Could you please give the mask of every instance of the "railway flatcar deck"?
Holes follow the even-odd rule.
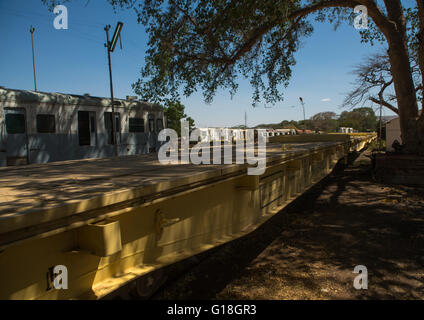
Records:
[[[267,146],[267,169],[262,176],[250,176],[246,175],[248,164],[218,165],[164,165],[159,163],[156,154],[100,159],[78,160],[21,167],[0,168],[0,291],[0,299],[66,299],[73,298],[98,299],[147,273],[244,235],[252,231],[308,188],[328,174],[337,162],[350,151],[360,149],[376,136],[370,135],[350,137],[340,135],[337,139],[319,138],[326,141],[291,141],[277,140]],[[66,288],[56,288],[54,266],[66,266]]]

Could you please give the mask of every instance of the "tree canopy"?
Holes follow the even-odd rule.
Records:
[[[378,123],[377,118],[372,108],[363,107],[361,108],[354,108],[351,112],[347,111],[342,112],[338,120],[340,127],[351,127],[360,132],[375,131]]]
[[[364,105],[365,103],[370,101],[377,104],[381,104],[395,113],[399,114],[396,98],[393,89],[394,80],[391,71],[390,56],[386,53],[376,53],[364,58],[362,62],[358,63],[351,72],[356,78],[353,84],[354,88],[348,93],[341,107],[346,107],[353,108],[360,104]],[[413,80],[419,101],[424,102],[422,98],[423,95],[422,76],[420,71],[418,49],[419,51],[419,39],[418,34],[419,30],[418,11],[416,7],[405,8],[406,34],[410,58],[410,64]],[[384,38],[381,32],[374,25],[369,29],[362,31],[363,41],[372,43],[376,41],[384,43]]]
[[[355,108],[351,111],[344,111],[339,115],[331,111],[321,112],[314,115],[310,118],[306,120],[306,128],[316,132],[321,131],[329,133],[330,132],[337,132],[340,127],[350,127],[360,132],[364,132],[375,131],[378,123],[377,118],[372,108],[364,107],[359,108]],[[296,129],[303,128],[305,124],[304,120],[297,121],[293,120],[289,121],[284,119],[282,122],[274,124],[261,124],[256,126],[256,128],[261,128],[278,129],[282,128],[286,129],[291,128]]]
[[[166,104],[164,112],[167,120],[167,128],[170,128],[174,130],[180,135],[181,133],[181,120],[185,120],[189,122],[189,129],[191,130],[194,126],[195,124],[193,119],[185,114],[185,107],[181,102],[177,101],[168,101],[168,103]]]
[[[146,0],[106,0],[115,7],[133,8],[137,13],[139,21],[145,25],[149,38],[149,47],[140,79],[133,84],[133,90],[147,100],[158,102],[168,99],[178,100],[181,91],[187,96],[197,91],[202,91],[207,102],[211,102],[218,88],[228,89],[233,94],[237,91],[239,77],[248,78],[253,87],[253,103],[263,99],[270,104],[283,99],[283,90],[288,84],[295,63],[294,54],[300,47],[301,40],[312,33],[313,27],[308,17],[333,23],[337,27],[340,23],[353,20],[355,16],[353,8],[361,5],[367,8],[369,29],[361,31],[363,42],[383,41],[387,44],[390,67],[399,112],[403,143],[407,145],[404,151],[424,153],[424,116],[418,117],[418,104],[410,65],[409,48],[415,44],[421,77],[424,73],[424,1],[408,2],[411,8],[404,6],[401,0]],[[56,0],[41,0],[53,4]]]
[[[140,20],[146,25],[149,36],[149,47],[141,79],[134,84],[134,90],[147,99],[154,100],[164,97],[177,99],[181,88],[186,96],[198,90],[202,91],[207,102],[211,102],[218,88],[226,88],[234,95],[238,86],[237,81],[240,76],[249,79],[254,89],[253,100],[257,102],[262,98],[271,103],[281,99],[280,85],[287,86],[291,75],[291,68],[295,63],[294,54],[299,47],[301,37],[309,35],[313,29],[307,21],[297,19],[293,24],[285,18],[298,6],[297,1],[278,0],[238,1],[226,1],[222,0],[210,1],[170,0],[166,7],[163,1],[145,1]]]
[[[321,112],[316,114],[309,119],[309,124],[307,127],[313,130],[317,131],[334,132],[336,131],[338,126],[339,126],[338,122],[338,118],[336,114],[333,112]]]

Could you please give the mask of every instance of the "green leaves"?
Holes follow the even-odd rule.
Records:
[[[150,101],[161,102],[167,99],[176,100],[182,95],[188,96],[200,90],[207,102],[211,102],[218,88],[228,89],[233,95],[238,88],[239,77],[249,78],[254,90],[253,102],[258,102],[262,99],[269,103],[274,103],[282,99],[281,89],[287,85],[291,75],[291,68],[295,63],[294,54],[299,47],[301,37],[309,35],[312,31],[310,24],[300,19],[294,21],[286,19],[292,10],[298,9],[301,1],[272,0],[242,0],[234,1],[224,0],[208,1],[180,0],[158,1],[145,1],[139,17],[146,27],[149,35],[149,48],[147,54],[145,67],[141,70],[141,78],[132,86],[137,94]]]
[[[374,112],[372,108],[364,107],[359,108],[354,108],[351,112],[345,111],[341,113],[339,120],[339,125],[342,127],[351,127],[361,132],[365,132],[371,130],[375,130],[378,122]]]
[[[168,100],[165,105],[165,114],[167,121],[167,127],[173,129],[180,135],[181,131],[181,122],[179,122],[183,119],[186,119],[189,123],[189,127],[191,130],[194,126],[194,121],[191,117],[187,117],[187,116],[184,111],[185,111],[185,106],[178,101],[170,101]]]
[[[283,90],[288,84],[292,74],[292,68],[296,62],[294,56],[300,46],[302,39],[310,35],[314,29],[308,20],[308,15],[313,14],[316,21],[331,23],[337,28],[341,23],[347,22],[352,24],[356,15],[352,9],[362,1],[347,0],[343,1],[329,0],[196,0],[106,0],[115,8],[130,8],[136,11],[139,23],[143,23],[149,36],[149,48],[146,53],[145,64],[141,71],[141,77],[132,86],[134,91],[145,100],[161,103],[168,101],[178,101],[182,95],[189,96],[198,91],[202,92],[207,103],[211,102],[219,89],[228,90],[233,96],[237,90],[240,78],[248,79],[253,87],[253,105],[263,100],[271,105],[283,99]],[[409,47],[413,49],[417,44],[418,16],[416,7],[405,9]],[[385,42],[384,36],[373,21],[369,18],[368,29],[361,31],[362,41],[372,43],[376,41]],[[385,6],[380,3],[373,9],[375,15],[387,15]],[[54,4],[56,0],[41,0],[45,3]]]

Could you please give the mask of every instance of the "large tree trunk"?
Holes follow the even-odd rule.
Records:
[[[385,0],[389,21],[394,24],[394,28],[386,36],[389,48],[388,52],[397,100],[399,112],[402,141],[405,146],[405,151],[409,153],[415,153],[424,154],[424,133],[422,125],[422,121],[418,121],[418,105],[412,75],[409,58],[406,35],[406,23],[401,4],[399,0]]]
[[[421,142],[421,149],[423,149],[424,131],[424,72],[424,0],[417,0],[418,13],[419,21],[419,28],[418,39],[419,43],[418,50],[418,58],[421,74],[422,85],[423,89],[421,89],[422,94],[423,98],[421,105],[421,114],[417,123],[417,131],[418,141]],[[422,154],[423,152],[418,151]]]
[[[422,81],[424,80],[424,1],[422,0],[416,0],[417,4],[419,21],[419,31],[417,37],[418,35],[418,61],[421,73]],[[424,97],[424,85],[422,82],[422,87],[421,92]],[[424,98],[422,101],[421,107],[423,108],[424,104]],[[421,117],[423,116],[422,114]]]
[[[405,151],[409,153],[423,153],[424,131],[419,130],[419,121],[417,120],[418,116],[418,108],[417,101],[408,58],[406,45],[402,46],[402,42],[397,39],[390,39],[388,52],[391,65],[391,72],[393,77],[399,112],[400,122],[402,141],[405,146]]]

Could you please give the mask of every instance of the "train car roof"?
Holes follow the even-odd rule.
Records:
[[[32,103],[62,104],[75,105],[93,106],[106,107],[111,105],[111,99],[109,98],[70,94],[58,93],[38,92],[27,90],[19,90],[0,87],[0,103],[10,101]],[[142,107],[147,108],[153,111],[161,111],[164,109],[161,105],[138,100],[127,100],[115,98],[114,100],[117,107],[124,107],[128,108],[135,107]]]

